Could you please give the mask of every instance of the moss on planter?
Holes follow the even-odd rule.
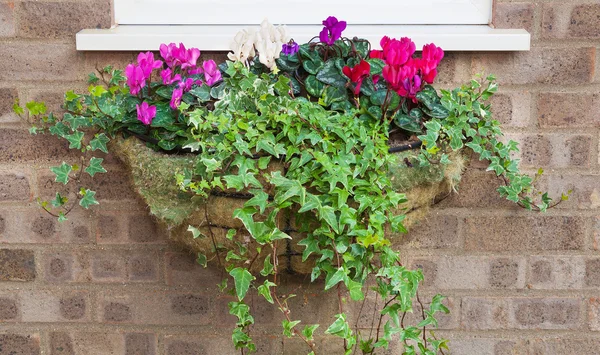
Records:
[[[152,150],[135,137],[124,139],[116,139],[111,142],[110,149],[129,167],[134,188],[149,206],[151,214],[155,216],[172,240],[185,246],[192,251],[204,253],[210,262],[216,263],[221,256],[217,255],[215,249],[232,250],[236,247],[235,241],[240,242],[253,250],[256,243],[242,227],[241,222],[232,218],[234,210],[243,206],[245,200],[238,197],[214,196],[205,199],[180,191],[175,182],[175,172],[193,168],[195,155],[169,155]],[[436,164],[429,167],[419,167],[409,166],[405,161],[414,157],[419,151],[407,151],[395,154],[398,158],[390,170],[393,186],[397,191],[406,193],[408,201],[399,207],[407,214],[405,225],[408,229],[424,217],[435,198],[450,193],[460,181],[466,160],[462,154],[454,153],[450,156],[451,164],[447,165]],[[302,247],[291,240],[285,249],[280,251],[281,259],[288,265],[280,265],[285,269],[298,273],[310,273],[312,267],[311,263],[301,263]],[[270,251],[264,249],[253,265],[254,272],[262,269],[262,260]],[[204,237],[194,238],[188,230],[189,225],[197,226]],[[225,238],[229,228],[238,230],[234,241]],[[279,170],[281,166],[270,166],[274,170]],[[294,223],[292,217],[291,228]]]

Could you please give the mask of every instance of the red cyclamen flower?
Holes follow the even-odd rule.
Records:
[[[373,50],[369,53],[371,58],[378,58],[384,60],[386,64],[395,65],[401,65],[407,62],[412,56],[415,53],[416,49],[414,42],[405,36],[399,40],[395,39],[391,39],[387,36],[384,36],[380,42],[382,50]]]
[[[142,122],[142,123],[146,125],[150,125],[153,119],[156,115],[156,110],[157,110],[156,106],[149,106],[147,102],[144,102],[140,105],[136,105],[137,115],[138,120]]]
[[[354,90],[354,94],[357,95],[360,93],[360,90],[363,80],[370,75],[370,64],[364,60],[360,60],[362,61],[352,68],[348,66],[343,67],[342,71],[344,75],[345,75],[356,85]]]

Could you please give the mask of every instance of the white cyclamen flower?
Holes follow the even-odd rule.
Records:
[[[283,44],[289,42],[289,37],[287,33],[287,28],[284,26],[280,26],[276,27],[270,23],[266,18],[261,24],[259,31],[255,36],[254,47],[258,51],[260,62],[272,70],[275,65],[275,59],[279,58]]]
[[[244,62],[249,58],[255,56],[254,42],[255,42],[256,33],[254,29],[248,28],[250,29],[245,29],[238,32],[231,43],[230,48],[233,52],[228,53],[228,58],[233,61],[237,61]]]

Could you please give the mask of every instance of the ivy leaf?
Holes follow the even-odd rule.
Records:
[[[54,181],[62,183],[66,185],[68,183],[69,179],[69,175],[72,170],[72,167],[64,162],[59,166],[57,167],[51,167],[50,169],[56,176]]]
[[[76,130],[80,127],[88,127],[90,123],[90,120],[78,115],[74,116],[69,113],[65,113],[63,116],[63,120],[68,123],[72,131]]]
[[[265,280],[264,283],[257,288],[258,292],[258,294],[263,296],[269,303],[273,304],[274,302],[270,289],[270,287],[276,286],[276,284],[268,280]]]
[[[107,172],[103,166],[101,165],[104,159],[100,158],[92,157],[90,160],[89,165],[85,170],[89,175],[93,177],[97,173],[105,173]]]
[[[340,282],[346,277],[346,272],[343,267],[341,267],[326,281],[325,290],[327,290],[333,287]]]
[[[196,261],[197,263],[201,265],[205,268],[207,267],[207,259],[206,255],[202,254],[203,253],[198,253],[198,255]]]
[[[72,149],[81,149],[81,145],[82,146],[81,142],[84,136],[83,132],[78,131],[72,134],[68,135],[67,134],[64,138],[68,140],[70,144],[69,143],[69,148]]]
[[[355,301],[359,301],[364,299],[364,295],[362,291],[362,283],[351,280],[347,280],[349,281],[346,284],[346,285],[349,291],[351,298]]]
[[[60,211],[62,212],[59,212],[58,221],[59,223],[67,221],[67,219],[64,212]]]
[[[316,325],[306,325],[302,331],[303,336],[308,340],[313,340],[313,336],[315,331],[319,326],[319,324],[314,324]]]
[[[265,259],[263,264],[263,268],[260,272],[261,275],[266,277],[267,276],[273,273],[274,267],[274,266],[271,262],[271,256],[269,253]]]
[[[341,337],[345,337],[349,331],[349,327],[346,321],[346,315],[344,314],[338,314],[337,316],[336,314],[336,319],[328,328],[325,332],[326,334],[330,334],[335,335]]]
[[[233,277],[237,296],[240,301],[243,300],[247,293],[251,283],[255,278],[246,268],[236,267],[228,273]]]
[[[206,237],[205,235],[201,233],[199,229],[191,225],[189,225],[187,231],[192,233],[193,238],[196,239],[199,237],[205,238]]]
[[[63,196],[58,192],[56,192],[55,200],[54,198],[51,202],[51,204],[55,207],[60,207],[64,205],[64,204],[68,202],[68,198]]]
[[[243,207],[258,207],[261,214],[263,214],[265,210],[268,203],[268,201],[269,195],[265,192],[261,190],[257,190],[252,198],[245,203]]]
[[[304,263],[313,252],[319,252],[320,250],[318,240],[314,239],[314,237],[308,237],[298,242],[298,245],[306,247],[305,248],[305,249],[302,256],[302,260]]]
[[[288,337],[292,337],[293,336],[293,332],[292,331],[295,326],[301,322],[298,320],[289,322],[287,319],[282,321],[283,330],[283,334]]]
[[[107,92],[108,92],[102,85],[94,86],[95,85],[90,85],[90,86],[88,89],[89,93],[93,96],[98,97],[103,96],[101,95]]]
[[[79,203],[83,208],[88,209],[91,205],[95,205],[99,204],[95,197],[96,192],[88,189],[83,189],[83,187],[79,193],[83,196],[82,197],[79,202]]]

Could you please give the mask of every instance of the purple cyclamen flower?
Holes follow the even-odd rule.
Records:
[[[170,103],[170,107],[174,110],[176,110],[179,106],[181,104],[181,100],[183,95],[183,88],[179,87],[179,84],[174,90],[172,94],[172,97]]]
[[[159,60],[154,60],[154,54],[151,52],[144,53],[139,53],[137,60],[139,66],[142,70],[147,79],[151,74],[153,70],[162,67],[163,62]]]
[[[147,77],[145,76],[143,71],[141,67],[133,64],[129,64],[125,70],[125,74],[127,78],[127,84],[130,89],[130,94],[137,95],[140,91],[146,84]]]
[[[338,21],[336,17],[331,16],[322,22],[324,26],[323,30],[320,33],[320,41],[330,46],[334,44],[336,40],[340,38],[342,33],[346,27],[346,21]]]
[[[164,85],[169,85],[173,83],[181,80],[181,76],[180,74],[172,75],[173,74],[171,69],[167,68],[167,69],[162,70],[160,74]]]
[[[146,125],[150,125],[153,119],[156,115],[156,110],[157,110],[156,106],[149,106],[147,102],[144,102],[140,105],[136,105],[137,113],[137,117],[139,121]]]
[[[299,48],[299,47],[298,43],[297,43],[292,40],[288,43],[283,44],[282,47],[282,53],[285,55],[292,55],[298,52]]]
[[[208,86],[211,86],[218,82],[222,80],[222,76],[220,71],[217,65],[214,60],[203,61],[203,67],[205,79]]]
[[[188,78],[184,80],[186,81],[182,81],[178,84],[178,88],[180,88],[184,91],[182,92],[187,92],[191,90],[192,86],[195,82],[193,78]],[[201,84],[201,81],[200,82]]]

